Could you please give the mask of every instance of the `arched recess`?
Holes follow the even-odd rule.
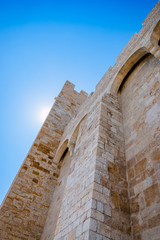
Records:
[[[68,150],[68,139],[66,139],[60,146],[55,157],[54,161],[58,162],[57,163],[57,169],[55,174],[52,175],[56,178],[56,183],[53,190],[52,201],[51,201],[49,210],[45,225],[41,239],[50,239],[52,235],[52,239],[55,239],[56,230],[59,226],[59,222],[61,210],[64,210],[62,209],[63,203],[64,198],[65,200],[65,192],[69,174],[70,176],[71,158],[71,157]]]
[[[160,20],[159,20],[154,29],[151,35],[150,40],[153,45],[158,46],[160,47]]]
[[[54,159],[54,160],[57,164],[61,159],[65,151],[68,147],[68,139],[66,139],[61,145],[58,149],[56,155]]]
[[[71,137],[68,144],[69,149],[71,157],[73,154],[76,143],[77,138],[80,126],[83,120],[86,118],[87,114],[84,115],[84,116],[79,122],[75,128]]]
[[[79,122],[75,128],[74,127],[73,134],[71,136],[70,140],[66,139],[60,146],[57,150],[57,152],[54,159],[55,163],[58,163],[61,159],[63,155],[67,148],[69,148],[70,156],[72,156],[74,151],[74,149],[76,142],[79,130],[79,128],[82,122],[85,118],[87,115],[86,113],[81,120]]]
[[[154,161],[159,159],[159,148],[160,130],[159,132],[160,120],[159,95],[160,83],[159,85],[160,73],[160,62],[153,54],[148,54],[139,60],[133,70],[123,81],[118,93],[118,98],[123,118],[123,130],[125,146],[125,160],[127,164],[127,174],[128,188],[131,195],[129,195],[130,200],[130,218],[134,217],[135,219],[131,226],[131,230],[133,239],[141,239],[141,236],[147,236],[148,232],[148,225],[146,225],[146,219],[150,219],[150,210],[152,207],[152,219],[156,219],[157,212],[157,207],[156,200],[155,201],[151,199],[151,203],[147,204],[146,203],[150,194],[152,195],[151,191],[146,198],[146,202],[142,201],[144,192],[150,191],[154,186],[158,185],[158,179],[152,176],[159,176],[158,171],[158,161]],[[137,232],[137,222],[139,221],[138,217],[142,215],[144,216],[140,223],[145,227]],[[155,179],[145,186],[143,176],[153,178]],[[158,199],[159,192],[158,188],[155,192],[155,198],[153,199]],[[153,234],[156,230],[155,226],[151,226],[150,229]],[[136,204],[139,206],[136,211],[136,217],[134,208]],[[143,170],[140,170],[140,167],[143,162]],[[134,180],[138,177],[138,181]],[[152,154],[156,152],[156,155]],[[159,207],[159,213],[160,211],[160,205]],[[134,188],[133,185],[133,180],[134,182]]]
[[[144,47],[143,47],[139,49],[132,54],[124,64],[121,68],[117,75],[116,76],[111,86],[110,93],[114,95],[116,95],[123,80],[129,72],[139,60],[147,54],[149,53],[147,49]]]

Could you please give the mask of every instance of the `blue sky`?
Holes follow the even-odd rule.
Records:
[[[57,96],[66,80],[73,82],[77,91],[83,90],[89,93],[94,91],[96,85],[110,66],[115,64],[116,58],[135,32],[139,32],[143,24],[141,24],[156,3],[156,0],[114,1],[95,0],[77,1],[46,1],[15,1],[6,1],[0,2],[0,77],[1,84],[0,109],[1,112],[0,137],[1,154],[0,157],[1,162],[0,173],[0,202],[2,201],[10,186],[19,168],[31,146],[42,124],[42,121],[39,116],[43,109],[51,107],[54,101],[54,97]]]

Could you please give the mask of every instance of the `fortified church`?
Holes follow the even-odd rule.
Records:
[[[0,240],[160,240],[160,0],[145,20],[139,33],[134,35],[117,58],[115,65],[111,66],[97,85],[94,93],[88,95],[83,90],[79,93],[74,90],[74,85],[68,81],[64,85],[19,171],[12,185],[1,206],[0,213]]]

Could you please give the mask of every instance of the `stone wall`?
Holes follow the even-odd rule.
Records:
[[[46,239],[45,235],[46,236],[47,234],[47,239],[53,239],[53,238],[55,231],[57,222],[62,205],[63,197],[65,193],[66,185],[68,176],[70,171],[70,167],[71,159],[68,149],[69,148],[67,148],[64,154],[66,154],[61,159],[58,166],[59,170],[59,176],[57,180],[57,182],[53,195],[52,199],[53,199],[50,205],[50,210],[49,208],[48,216],[44,230],[41,239]],[[48,217],[51,216],[53,217]]]
[[[140,61],[125,80],[119,92],[119,97],[122,108],[124,129],[126,158],[129,189],[132,233],[133,239],[141,239],[145,240],[156,239],[158,233],[160,237],[160,183],[159,179],[160,173],[159,167],[160,161],[160,64],[159,60],[151,55],[148,55]]]
[[[69,240],[78,239],[88,239],[89,235],[89,229],[91,213],[92,204],[92,197],[94,181],[95,167],[96,156],[97,142],[99,123],[100,109],[100,103],[97,103],[92,110],[84,119],[81,123],[77,136],[76,142],[73,155],[71,160],[70,169],[67,179],[64,193],[61,197],[60,201],[62,201],[61,209],[59,215],[58,220],[56,224],[56,228],[55,233],[51,230],[55,227],[54,224],[54,216],[52,213],[56,210],[54,210],[59,202],[59,200],[55,203],[54,193],[53,198],[46,222],[46,223],[41,240],[48,239],[48,240],[55,239],[62,239],[64,238]]]
[[[122,120],[122,115],[117,98],[111,95],[105,95],[102,99],[92,106],[88,114],[81,123],[79,130],[73,155],[71,159],[69,175],[67,169],[65,174],[68,175],[65,189],[63,194],[57,199],[54,193],[43,234],[42,235],[41,240],[62,239],[66,239],[70,240],[75,239],[89,239],[93,240],[100,239],[120,239],[123,235],[123,239],[130,239],[130,221],[128,191],[128,187],[126,177],[126,163],[124,149],[124,144]],[[55,210],[60,203],[61,201],[61,208],[57,223],[55,223]],[[54,232],[55,226],[56,227],[55,234]]]
[[[55,102],[47,118],[30,150],[17,175],[8,193],[1,206],[0,213],[0,235],[2,240],[17,239],[36,239],[36,240],[40,239],[47,215],[51,199],[57,180],[59,170],[55,161],[53,160],[65,127],[71,118],[75,116],[79,107],[85,100],[87,96],[85,92],[77,93],[74,89],[74,85],[67,81]]]
[[[101,212],[102,218],[100,219],[96,219],[97,223],[97,227],[96,231],[102,236],[108,239],[117,239],[130,240],[130,212],[128,194],[128,186],[126,176],[126,164],[124,142],[123,132],[122,115],[120,107],[118,101],[117,97],[110,94],[107,94],[103,96],[101,104],[101,111],[99,127],[99,132],[97,153],[96,170],[96,188],[94,189],[93,196],[97,202],[97,208],[96,210]]]

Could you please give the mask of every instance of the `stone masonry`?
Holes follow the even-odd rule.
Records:
[[[64,85],[39,133],[34,142],[0,208],[0,239],[5,240],[160,240],[160,0],[156,5],[143,23],[143,27],[139,33],[134,35],[118,57],[115,65],[110,67],[104,76],[97,85],[95,91],[88,96],[83,90],[79,93],[74,90],[74,85],[68,81]]]

